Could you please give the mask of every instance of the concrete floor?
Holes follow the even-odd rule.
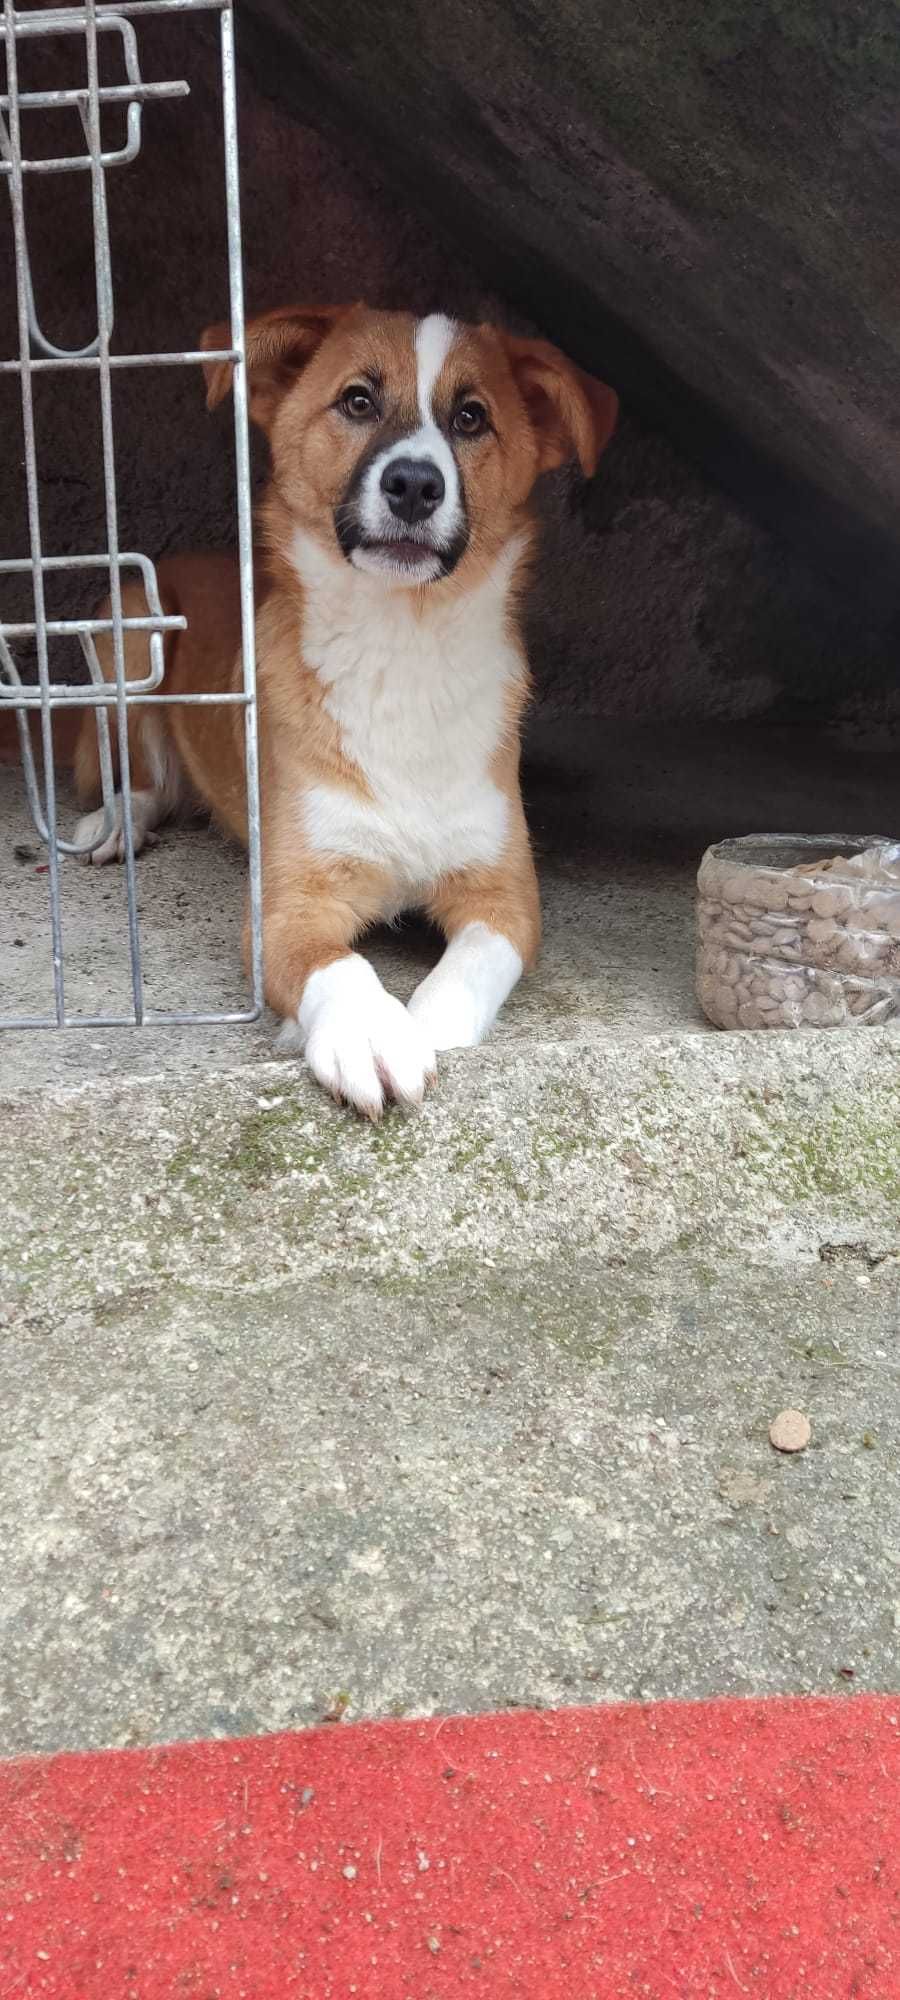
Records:
[[[540,969],[516,994],[495,1031],[498,1040],[592,1039],[631,1042],[651,1034],[692,1034],[704,1026],[693,995],[693,898],[697,865],[707,843],[729,832],[784,830],[896,830],[896,773],[894,757],[842,752],[801,732],[654,732],[586,724],[553,728],[544,722],[535,737],[528,775],[529,814],[541,866],[546,934]],[[158,1008],[239,1008],[247,1003],[239,956],[244,877],[243,857],[207,828],[168,829],[159,846],[139,858],[139,889],[148,1005]],[[264,1058],[271,1050],[273,1026],[0,1035],[0,1088],[15,1089],[100,1075],[196,1072]],[[17,771],[0,768],[0,1014],[52,1009],[46,869],[26,813]],[[72,1012],[122,1011],[130,1006],[123,874],[118,868],[94,871],[69,860],[62,869],[67,1005]],[[373,938],[370,953],[391,988],[404,999],[437,953],[435,940],[419,926]],[[75,814],[64,791],[59,824],[68,828]]]
[[[722,832],[783,827],[895,829],[891,764],[793,738],[653,740],[544,734],[529,786],[549,923],[546,957],[485,1049],[448,1058],[422,1115],[370,1128],[331,1105],[294,1064],[269,1062],[270,1025],[244,1030],[4,1036],[4,1139],[0,1163],[0,1752],[307,1724],[346,1692],[351,1716],[620,1697],[895,1686],[900,1608],[900,1031],[724,1037],[702,1027],[692,997],[692,881],[701,850]],[[242,862],[208,834],[179,831],[139,864],[153,997],[234,998]],[[121,974],[121,880],[67,868],[72,1000],[109,1003]],[[2,1003],[34,1003],[46,877],[10,850],[29,836],[19,816],[3,840]],[[416,931],[379,941],[375,953],[402,994],[433,946]],[[809,1411],[814,1439],[801,1460],[773,1453],[767,1423],[787,1404]]]
[[[344,1693],[354,1717],[626,1698],[896,1686],[900,1620],[900,1264],[853,1257],[789,1272],[665,1259],[627,1275],[579,1255],[540,1266],[367,1284],[289,1282],[255,1297],[197,1288],[109,1301],[101,1312],[30,1309],[7,1324],[0,1356],[0,1536],[5,1553],[0,1619],[0,1744],[6,1753],[276,1729],[313,1723]],[[780,1458],[767,1441],[768,1422],[785,1404],[809,1410],[814,1440],[802,1460]]]

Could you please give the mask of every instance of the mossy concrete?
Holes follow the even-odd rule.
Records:
[[[111,1291],[189,1282],[251,1293],[323,1275],[407,1275],[421,1268],[468,1271],[556,1256],[563,1245],[608,1259],[689,1246],[715,1263],[728,1253],[817,1255],[820,1243],[866,1240],[874,1254],[900,1245],[900,1033],[887,1029],[818,1036],[652,1038],[640,1046],[511,1042],[444,1060],[439,1085],[419,1115],[392,1114],[375,1130],[330,1104],[293,1063],[260,1064],[207,1079],[98,1083],[25,1095],[3,1105],[4,1150],[0,1168],[0,1234],[5,1291],[90,1307]]]
[[[406,1275],[420,1268],[472,1270],[495,1260],[552,1258],[564,1244],[608,1259],[690,1244],[712,1263],[735,1247],[759,1256],[850,1239],[890,1248],[900,1216],[900,1029],[724,1037],[704,1026],[693,996],[694,876],[702,847],[729,828],[890,826],[894,797],[888,759],[805,750],[795,737],[728,742],[708,733],[679,746],[572,729],[544,735],[527,794],[542,876],[547,939],[538,971],[516,991],[484,1048],[441,1059],[438,1085],[419,1116],[391,1115],[374,1131],[331,1105],[295,1064],[272,1061],[272,1028],[5,1035],[0,1050],[5,1145],[0,1163],[0,1258],[8,1286],[90,1301],[123,1284],[220,1283],[246,1291],[329,1272]],[[209,834],[171,831],[138,865],[150,1005],[241,1004],[239,929],[244,890],[242,858]],[[91,1012],[123,1004],[127,974],[121,877],[67,865],[63,872],[69,1005]],[[24,829],[11,810],[0,901],[0,955],[8,1006],[47,1001],[46,877],[11,858]],[[372,957],[389,988],[405,999],[439,947],[423,929],[375,938]]]

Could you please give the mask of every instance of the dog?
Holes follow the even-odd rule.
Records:
[[[435,1074],[437,1052],[478,1044],[540,946],[540,898],[519,787],[520,723],[530,683],[520,627],[520,605],[534,550],[533,491],[540,474],[574,459],[589,477],[615,428],[617,397],[549,344],[433,314],[423,318],[356,306],[280,308],[247,323],[245,351],[250,414],[270,442],[271,478],[262,506],[256,624],[262,825],[263,941],[266,1000],[292,1031],[314,1076],[336,1098],[376,1121],[388,1100],[417,1107]],[[138,850],[161,822],[201,803],[226,830],[247,842],[242,715],[235,706],[132,706],[128,721],[134,841]],[[235,560],[206,555],[163,559],[158,582],[165,611],[184,615],[188,630],[167,635],[165,688],[170,694],[241,687],[239,588]],[[424,912],[446,938],[444,954],[404,1006],[387,992],[357,945],[367,929],[410,908]],[[96,725],[86,714],[75,757],[79,802],[94,809],[100,794]],[[126,633],[126,677],[139,680],[149,671],[147,634]],[[231,363],[207,362],[207,406],[217,407],[231,387]],[[89,857],[95,865],[123,857],[120,798],[115,828]],[[79,822],[78,841],[97,841],[103,817],[93,809]],[[124,615],[147,615],[142,588],[123,590]],[[211,327],[201,338],[205,350],[231,344],[227,328]],[[97,641],[104,676],[114,678],[111,639]]]

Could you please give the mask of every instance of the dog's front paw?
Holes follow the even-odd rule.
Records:
[[[114,804],[111,829],[101,840],[106,824],[105,815],[102,808],[85,815],[78,821],[74,834],[74,843],[81,850],[76,857],[84,864],[99,866],[124,861],[126,848],[121,797],[117,795]],[[135,792],[132,796],[132,825],[133,849],[136,856],[145,848],[158,845],[158,837],[153,830],[153,818],[145,802],[150,795]]]
[[[501,1006],[524,971],[522,957],[508,938],[480,921],[473,921],[455,935],[441,959],[416,989],[409,1002],[409,1013],[436,1051],[475,1047],[490,1029]]]
[[[389,1098],[406,1107],[420,1106],[428,1083],[435,1075],[435,1053],[427,1037],[399,1001],[387,994],[369,964],[355,953],[310,976],[298,1016],[307,1065],[319,1083],[340,1102],[346,1102],[372,1121],[378,1121]]]
[[[476,1046],[482,1037],[483,1024],[477,999],[462,981],[449,980],[431,985],[428,977],[409,999],[408,1014],[437,1051],[459,1050]]]

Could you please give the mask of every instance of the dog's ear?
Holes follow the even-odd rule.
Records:
[[[540,451],[539,471],[543,472],[576,458],[585,477],[592,477],[601,454],[613,434],[618,412],[618,398],[612,389],[581,370],[549,342],[504,335],[504,341],[511,368],[537,438]]]
[[[268,430],[280,400],[339,319],[353,308],[349,306],[299,306],[277,309],[248,321],[244,332],[250,418],[264,430]],[[203,364],[207,385],[207,407],[212,410],[222,401],[232,386],[233,363],[217,360]],[[199,343],[205,351],[231,347],[230,327],[223,323],[206,328]]]

